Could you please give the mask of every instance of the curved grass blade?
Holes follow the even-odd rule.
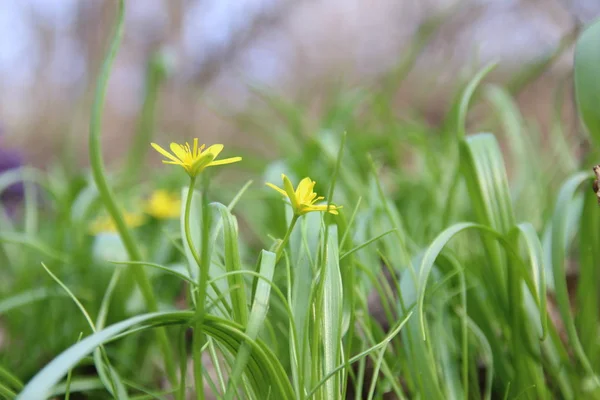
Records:
[[[389,230],[376,236],[357,246],[340,255],[340,261],[346,257],[359,250],[363,248],[385,236],[397,230],[395,229],[391,229]]]
[[[479,71],[466,86],[461,95],[460,100],[455,107],[456,109],[451,111],[451,116],[456,114],[456,125],[453,127],[456,131],[456,135],[459,140],[464,138],[466,135],[466,119],[471,101],[476,90],[482,81],[497,65],[496,63],[490,63]]]
[[[119,50],[124,32],[124,17],[125,7],[124,0],[120,0],[118,4],[116,25],[111,38],[109,49],[105,57],[98,77],[94,95],[94,100],[90,115],[89,128],[89,155],[92,174],[103,204],[114,223],[131,260],[138,261],[142,259],[139,248],[124,220],[123,215],[116,201],[115,196],[107,180],[102,151],[101,137],[103,112],[109,77],[112,69],[113,63]],[[133,274],[142,294],[147,307],[151,311],[156,311],[158,307],[150,281],[142,266],[132,266]],[[164,330],[158,328],[156,335],[162,352],[168,378],[172,385],[177,385],[176,370],[169,341]]]
[[[109,261],[110,263],[120,265],[138,265],[147,266],[158,269],[175,276],[181,279],[194,286],[198,283],[192,279],[188,274],[185,274],[174,269],[159,264],[141,261]]]
[[[276,257],[275,253],[262,250],[260,258],[260,273],[265,279],[261,279],[257,281],[256,289],[251,311],[246,329],[246,334],[254,340],[256,340],[266,319],[269,303],[271,286],[268,284],[273,278],[276,261]],[[250,356],[251,348],[244,342],[241,346],[237,354],[231,373],[227,391],[225,395],[226,400],[232,399],[238,386],[242,374]]]
[[[111,341],[113,337],[126,330],[136,325],[144,323],[147,324],[186,323],[194,314],[190,312],[160,312],[141,315],[125,320],[110,326],[87,337],[78,343],[72,346],[55,358],[37,373],[27,384],[17,398],[21,400],[42,400],[47,398],[51,393],[53,388],[68,372],[72,368],[85,357],[91,353],[99,346]]]
[[[540,342],[546,338],[547,330],[547,314],[545,310],[547,309],[547,298],[546,271],[544,264],[544,258],[542,245],[539,238],[536,233],[534,227],[529,223],[522,223],[517,225],[516,230],[524,240],[528,256],[531,276],[535,287],[536,301],[539,307],[541,329]]]
[[[87,337],[80,342],[72,346],[55,358],[35,375],[27,384],[16,399],[23,400],[39,400],[46,399],[53,388],[68,371],[99,346],[120,338],[122,333],[135,326],[142,325],[147,329],[169,325],[190,324],[196,314],[192,311],[177,311],[173,312],[161,312],[139,315],[112,325]],[[235,354],[242,342],[246,342],[252,347],[251,360],[248,366],[251,374],[264,377],[263,381],[255,384],[257,393],[273,393],[274,398],[293,398],[293,390],[283,367],[277,358],[264,343],[250,339],[242,330],[240,324],[210,315],[206,315],[204,319],[204,330]],[[131,333],[140,331],[136,329]]]
[[[480,133],[468,137],[462,142],[461,150],[463,173],[465,177],[470,196],[473,201],[473,207],[479,222],[492,228],[503,234],[507,233],[515,226],[515,221],[504,161],[495,136],[489,133]]]
[[[565,182],[560,191],[556,202],[554,214],[552,220],[551,253],[556,301],[571,345],[577,358],[581,363],[596,385],[600,388],[600,381],[594,371],[577,333],[570,307],[569,295],[566,281],[565,262],[566,253],[569,215],[570,206],[577,190],[582,183],[590,180],[590,173],[581,172],[574,175]]]
[[[127,391],[121,382],[120,378],[116,371],[112,367],[102,346],[94,352],[94,362],[101,380],[109,392],[120,399],[128,399]],[[41,263],[42,266],[55,282],[64,290],[77,306],[85,318],[93,333],[96,332],[96,327],[89,314],[83,305],[64,283],[56,276],[52,273],[44,263]]]
[[[67,374],[65,390],[65,400],[69,400],[71,391],[72,375],[73,370],[71,369],[70,369]],[[81,341],[84,332],[80,332],[77,342]]]
[[[427,283],[431,271],[438,256],[451,239],[463,231],[470,229],[482,229],[493,232],[490,228],[472,223],[459,223],[448,228],[438,235],[432,242],[423,255],[419,269],[418,283],[417,288],[417,313],[421,331],[422,339],[427,340],[425,325],[424,306],[424,301]]]

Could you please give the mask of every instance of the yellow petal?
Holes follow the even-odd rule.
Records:
[[[157,144],[155,143],[151,143],[151,146],[157,151],[164,156],[174,161],[179,161],[173,155]]]
[[[273,189],[274,189],[283,195],[283,196],[288,197],[287,193],[282,189],[278,187],[273,184],[269,183],[266,183],[267,186]]]
[[[329,207],[329,209],[327,205],[317,205],[307,206],[308,211],[326,211],[334,215],[338,215],[339,214],[338,209],[342,208],[341,206],[337,206],[332,204]]]
[[[221,160],[213,161],[207,166],[212,166],[228,164],[238,162],[242,160],[242,158],[240,157],[233,157],[231,158],[223,159]]]
[[[205,153],[208,153],[213,154],[214,157],[212,158],[217,158],[217,157],[223,149],[224,146],[221,144],[215,144],[213,145],[212,145],[205,150]]]
[[[296,197],[298,197],[298,201],[300,202],[304,202],[308,196],[312,191],[311,187],[315,187],[311,180],[308,177],[301,180],[296,189]]]
[[[175,154],[175,156],[179,158],[181,161],[185,161],[187,157],[186,156],[186,152],[184,146],[181,145],[176,143],[171,143],[170,146],[171,151]]]
[[[299,209],[299,203],[291,181],[283,173],[282,176],[284,185],[284,189],[286,193],[292,204],[292,206],[295,212]]]

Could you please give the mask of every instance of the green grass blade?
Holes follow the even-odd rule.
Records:
[[[241,271],[242,269],[238,246],[238,236],[235,218],[225,206],[219,203],[212,203],[210,207],[215,207],[220,213],[223,225],[225,263],[225,268],[227,272]],[[246,286],[242,275],[229,275],[228,280],[229,288],[237,288],[231,294],[231,301],[233,313],[232,317],[237,322],[244,326],[247,324],[248,318],[247,298],[245,288]]]
[[[124,220],[123,215],[116,201],[113,191],[107,181],[104,163],[102,155],[102,148],[101,137],[103,112],[109,77],[111,72],[113,63],[119,50],[124,31],[124,15],[125,9],[124,0],[120,0],[118,4],[116,26],[111,39],[110,47],[104,59],[97,81],[89,124],[89,152],[92,174],[102,201],[108,213],[114,222],[123,243],[131,260],[138,261],[142,259],[138,246]],[[146,272],[141,266],[133,266],[133,273],[144,298],[147,308],[151,311],[155,311],[159,308]],[[176,371],[169,342],[165,330],[157,329],[156,333],[163,356],[168,377],[171,384],[176,385],[177,381]]]
[[[114,395],[121,399],[127,399],[128,397],[127,392],[118,375],[109,363],[108,358],[104,352],[102,347],[101,347],[95,351],[94,360],[98,373],[107,390]],[[42,266],[55,282],[64,290],[77,306],[85,318],[91,328],[92,332],[96,332],[96,327],[89,314],[83,305],[65,284],[47,268],[43,262]]]
[[[246,331],[246,335],[252,339],[256,340],[264,324],[267,314],[270,296],[271,287],[268,282],[273,279],[276,261],[275,253],[269,252],[264,250],[261,252],[260,265],[260,273],[266,280],[257,280],[256,289]],[[245,368],[250,356],[251,348],[244,342],[237,354],[231,373],[227,391],[225,395],[226,400],[232,399],[239,384],[239,380]]]
[[[65,400],[69,400],[71,391],[72,375],[73,370],[71,369],[70,369],[67,374],[65,390]],[[83,332],[80,332],[77,342],[81,341],[82,335],[83,337]]]
[[[181,272],[169,267],[154,263],[147,262],[141,261],[109,261],[113,264],[122,265],[139,265],[148,266],[160,270],[177,277],[186,282],[194,286],[198,283],[191,277],[187,273]]]
[[[599,365],[600,357],[600,350],[598,342],[597,328],[599,324],[600,310],[599,306],[600,302],[600,253],[600,212],[595,196],[588,192],[585,197],[579,228],[579,274],[576,297],[577,311],[575,322],[580,333],[582,346],[592,365]]]
[[[340,256],[340,261],[355,252],[367,246],[372,243],[377,241],[381,238],[395,231],[397,229],[391,229],[368,240],[360,245],[357,246],[351,249],[344,253]]]
[[[547,310],[547,296],[546,273],[546,268],[544,264],[543,248],[539,238],[536,233],[534,227],[528,223],[522,223],[517,225],[517,229],[521,236],[524,240],[529,262],[531,276],[535,286],[536,301],[540,311],[540,340],[545,340],[547,332],[547,313],[544,311]]]
[[[51,396],[58,396],[65,395],[65,400],[67,400],[66,394],[69,390],[71,394],[72,393],[83,393],[91,391],[96,391],[104,389],[103,383],[99,379],[95,378],[73,378],[69,387],[66,383],[57,385],[55,386],[53,392],[52,390]]]
[[[15,390],[20,390],[23,388],[23,384],[20,379],[1,365],[0,366],[0,382],[4,382],[8,387],[10,387]]]
[[[600,110],[598,106],[600,103],[600,84],[598,67],[600,64],[600,19],[598,19],[582,32],[577,42],[575,51],[574,72],[574,79],[576,99],[579,113],[596,147],[600,147]]]
[[[322,357],[323,363],[322,370],[325,375],[334,370],[341,360],[342,354],[341,340],[342,326],[343,288],[339,262],[337,226],[331,226],[327,245],[326,256],[321,268],[322,279],[321,292],[318,296],[318,304],[322,307],[319,313],[319,334],[322,344],[323,353]],[[339,398],[341,391],[341,375],[331,377],[325,384],[323,397],[328,399]]]
[[[570,306],[569,294],[567,289],[565,265],[566,252],[568,244],[568,230],[569,212],[571,208],[571,204],[578,188],[585,182],[590,180],[590,173],[581,172],[574,175],[563,184],[558,196],[552,221],[551,255],[554,280],[555,295],[561,317],[571,345],[577,358],[581,363],[587,372],[594,380],[596,385],[600,386],[600,382],[596,376],[591,364],[578,336]]]
[[[51,392],[53,387],[80,361],[98,347],[110,341],[116,336],[122,332],[134,326],[141,324],[164,324],[173,323],[177,324],[186,323],[194,314],[190,312],[161,312],[155,313],[145,314],[133,317],[110,326],[87,337],[78,343],[72,346],[55,358],[37,373],[27,384],[16,399],[23,400],[43,400],[47,398]]]
[[[516,223],[512,207],[512,203],[502,154],[495,137],[488,133],[480,133],[466,138],[462,146],[462,165],[469,192],[478,221],[502,233],[508,233]]]
[[[455,129],[456,135],[459,140],[463,139],[466,135],[466,121],[469,108],[471,102],[475,92],[483,80],[497,65],[496,63],[490,63],[478,72],[465,87],[460,97],[460,101],[456,105],[456,110],[452,111],[456,113],[456,124],[453,128]]]
[[[492,229],[486,226],[473,223],[458,223],[448,228],[439,234],[431,243],[423,255],[419,269],[419,274],[417,300],[417,311],[421,334],[423,340],[427,340],[426,322],[424,308],[424,302],[427,284],[428,280],[437,258],[448,242],[461,232],[470,229],[474,229],[481,230],[500,238],[501,236]]]
[[[412,315],[412,310],[396,325],[382,341],[356,355],[338,366],[323,377],[310,391],[306,397],[311,398],[320,388],[323,385],[333,376],[349,366],[374,352],[387,346],[393,339],[400,332]]]

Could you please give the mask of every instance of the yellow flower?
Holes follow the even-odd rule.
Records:
[[[198,139],[194,139],[192,148],[187,142],[184,144],[170,143],[170,149],[172,154],[157,144],[151,143],[152,147],[170,160],[163,160],[163,163],[178,165],[182,166],[186,171],[190,177],[195,177],[207,167],[228,164],[241,161],[242,157],[235,157],[214,161],[224,147],[222,144],[215,144],[205,149],[205,145],[198,147]]]
[[[328,209],[327,204],[321,205],[315,205],[316,202],[324,199],[324,197],[318,197],[316,193],[313,190],[316,182],[307,177],[301,180],[295,191],[291,182],[283,173],[282,176],[284,190],[270,183],[266,183],[266,185],[276,190],[290,200],[293,210],[296,215],[303,215],[309,212],[316,211],[326,211],[337,216],[338,212],[337,211],[343,207],[330,204]]]
[[[113,220],[110,216],[102,216],[95,219],[92,223],[89,228],[89,232],[94,235],[104,232],[117,232],[117,227]],[[143,215],[135,213],[124,213],[123,217],[126,225],[132,228],[137,227],[141,225],[145,222],[145,218]]]
[[[158,219],[163,219],[178,218],[181,210],[181,200],[179,196],[173,193],[170,193],[164,190],[155,190],[146,202],[145,207],[146,213]]]

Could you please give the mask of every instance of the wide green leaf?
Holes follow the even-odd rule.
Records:
[[[600,146],[600,19],[599,19],[582,32],[577,42],[575,53],[574,70],[574,79],[576,99],[579,113],[596,147]]]

